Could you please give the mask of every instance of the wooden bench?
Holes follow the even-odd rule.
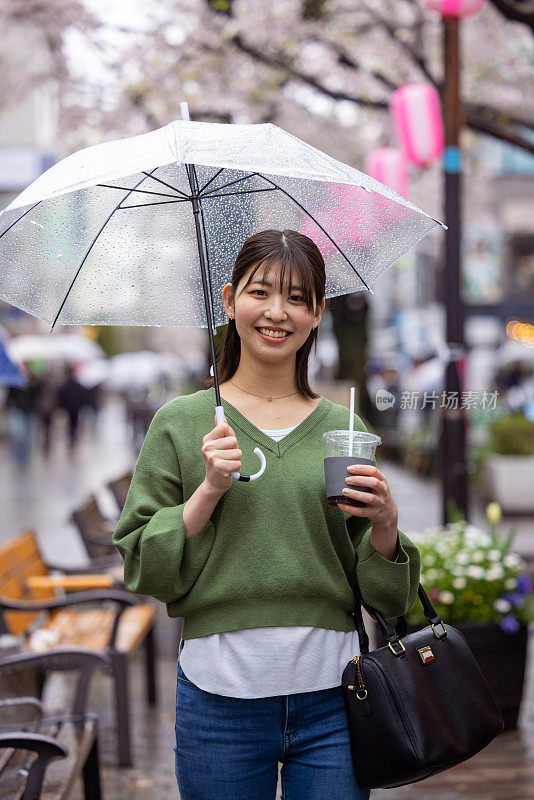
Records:
[[[112,575],[80,575],[50,576],[46,565],[41,556],[34,532],[28,529],[0,548],[0,633],[5,632],[25,637],[25,646],[29,651],[47,647],[82,647],[106,654],[111,663],[115,698],[119,765],[131,765],[129,694],[128,689],[128,660],[142,644],[145,650],[147,699],[153,706],[156,702],[155,657],[155,603],[141,601],[118,584]],[[64,593],[62,597],[55,597],[58,590]],[[80,607],[92,604],[94,608]]]
[[[85,549],[90,559],[107,557],[118,562],[122,558],[112,543],[112,536],[118,520],[110,520],[103,515],[95,495],[91,494],[86,501],[71,513],[69,519],[77,528],[81,536]]]
[[[44,672],[76,670],[78,677],[72,705],[68,712],[47,714],[40,700],[33,697],[0,699],[0,800],[66,800],[71,794],[76,778],[81,774],[83,780],[85,800],[102,800],[99,764],[97,717],[86,710],[88,690],[95,669],[110,668],[109,659],[104,655],[81,649],[65,649],[37,655],[30,653],[11,655],[0,659],[0,691],[4,674],[38,667]]]
[[[122,512],[126,499],[133,475],[133,471],[129,471],[115,480],[108,481],[107,485],[114,497],[120,511]]]

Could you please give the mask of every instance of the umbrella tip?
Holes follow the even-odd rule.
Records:
[[[188,108],[188,103],[185,101],[181,101],[180,104],[181,117],[182,121],[190,121],[189,111]]]

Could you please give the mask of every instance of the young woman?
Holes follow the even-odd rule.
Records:
[[[157,412],[144,441],[114,541],[125,561],[125,584],[134,593],[149,594],[167,603],[168,616],[184,618],[177,671],[175,772],[182,800],[275,800],[280,761],[283,800],[322,800],[326,797],[361,800],[370,796],[354,779],[341,681],[343,668],[360,650],[353,617],[355,579],[359,582],[364,602],[392,620],[414,604],[419,581],[419,552],[409,538],[397,529],[397,509],[384,475],[375,467],[356,465],[344,491],[348,497],[365,501],[366,507],[328,505],[324,481],[324,431],[349,428],[348,409],[312,392],[307,379],[308,359],[325,304],[325,263],[315,243],[293,230],[267,230],[247,238],[236,259],[231,280],[222,291],[229,324],[217,361],[226,422],[213,428],[215,399],[213,386],[170,401]],[[256,472],[258,462],[253,450],[259,444],[268,463],[262,478],[250,483],[232,480],[231,471]],[[354,429],[366,430],[361,419],[355,414]],[[372,495],[358,490],[369,486]]]

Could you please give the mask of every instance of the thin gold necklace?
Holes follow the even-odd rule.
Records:
[[[234,382],[229,379],[228,379],[230,383],[231,383],[242,391],[243,391],[257,397],[263,397],[262,395],[258,395],[254,393],[249,392],[236,385]],[[269,396],[266,398],[270,403],[274,399],[279,399],[299,393],[299,391],[295,392],[287,395],[275,398]]]

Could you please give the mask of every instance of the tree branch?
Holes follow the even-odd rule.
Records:
[[[285,58],[279,54],[275,55],[267,55],[244,41],[241,36],[238,34],[230,39],[238,49],[255,59],[273,68],[287,71],[292,78],[299,80],[316,89],[321,93],[337,101],[344,100],[352,102],[367,107],[374,108],[378,110],[385,110],[390,107],[387,101],[376,100],[363,96],[360,97],[341,91],[330,89],[322,84],[315,78],[299,71]]]
[[[466,125],[471,129],[509,143],[529,152],[534,154],[534,142],[530,141],[508,128],[495,122],[489,121],[480,116],[466,107],[465,112]]]
[[[437,85],[436,80],[430,71],[423,56],[415,51],[411,44],[397,35],[397,29],[373,9],[368,7],[365,3],[365,8],[375,21],[379,25],[385,30],[391,40],[399,47],[407,53],[410,58],[419,68],[425,76],[435,88]]]
[[[263,53],[251,45],[245,43],[238,34],[232,40],[237,48],[252,57],[271,67],[287,71],[289,77],[300,81],[314,88],[321,93],[335,100],[344,100],[381,111],[389,111],[389,102],[377,100],[366,97],[360,97],[343,92],[332,90],[322,84],[315,78],[295,69],[288,59],[279,54],[273,55]],[[479,132],[510,143],[528,152],[534,152],[534,144],[527,139],[496,120],[503,118],[503,112],[498,109],[465,103],[465,118],[467,127]],[[515,115],[509,115],[509,122],[513,124],[526,124],[526,121],[519,118]],[[391,88],[398,88],[394,84]]]
[[[531,28],[534,34],[534,2],[531,0],[490,0],[500,13],[508,19],[522,23]]]
[[[310,40],[315,41],[330,48],[335,53],[339,64],[359,72],[365,71],[365,73],[382,84],[388,89],[392,91],[396,89],[397,85],[383,73],[375,69],[363,70],[360,64],[356,61],[339,45],[329,40],[322,39],[317,36],[312,36]]]

